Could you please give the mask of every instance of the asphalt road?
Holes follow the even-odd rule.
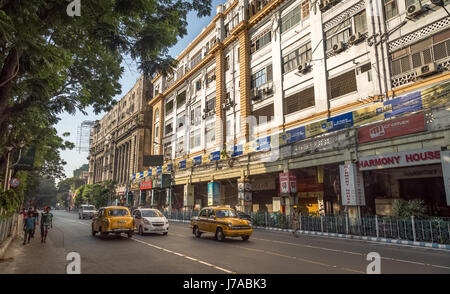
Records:
[[[216,241],[213,235],[204,235],[199,239],[194,237],[187,223],[171,222],[168,236],[154,234],[142,236],[136,234],[129,240],[124,234],[120,237],[110,236],[105,240],[91,235],[90,220],[79,220],[77,214],[54,210],[54,228],[50,231],[47,243],[41,245],[39,232],[31,243],[23,246],[20,238],[14,242],[0,263],[0,274],[15,273],[66,273],[66,255],[70,252],[78,252],[81,258],[81,273],[98,274],[140,273],[153,274],[273,274],[364,274],[369,263],[366,259],[369,252],[378,252],[381,257],[381,274],[436,273],[450,274],[450,254],[449,250],[420,248],[408,246],[385,244],[363,241],[301,235],[296,239],[290,233],[255,230],[249,241],[243,241],[239,238],[227,239],[223,242]]]

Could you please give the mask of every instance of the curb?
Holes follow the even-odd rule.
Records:
[[[450,245],[440,244],[437,243],[421,242],[406,240],[395,239],[375,237],[366,236],[362,236],[342,234],[332,233],[328,233],[313,231],[308,231],[298,230],[297,233],[308,235],[312,235],[330,237],[336,237],[346,239],[352,239],[368,241],[373,241],[381,243],[392,244],[396,244],[416,246],[420,247],[429,248],[434,248],[450,250]],[[294,231],[291,229],[285,229],[270,227],[265,227],[255,226],[252,228],[257,229],[274,231],[283,232],[288,232],[292,233]],[[169,219],[168,220],[173,222],[190,223],[190,221]]]
[[[440,244],[437,243],[421,242],[406,240],[395,239],[376,237],[365,236],[349,235],[345,234],[329,233],[313,231],[308,231],[298,230],[297,233],[308,235],[312,235],[330,237],[336,237],[346,239],[352,239],[368,241],[373,241],[382,243],[408,245],[429,248],[434,248],[450,250],[450,245]],[[278,228],[264,227],[254,226],[255,229],[270,230],[286,232],[293,232],[293,229],[282,229]]]
[[[9,247],[10,244],[14,238],[14,236],[12,236],[8,237],[1,245],[0,250],[0,260],[4,258],[3,257]]]

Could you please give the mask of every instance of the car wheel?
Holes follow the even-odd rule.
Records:
[[[195,226],[193,230],[193,232],[196,238],[200,238],[202,233],[200,232],[197,226]]]
[[[242,236],[242,239],[245,241],[249,240],[250,236]]]
[[[144,234],[142,226],[139,226],[139,235],[143,236]]]
[[[168,234],[168,232],[164,232],[163,234],[164,236]]]
[[[95,236],[97,232],[95,231],[93,225],[92,226],[92,236]]]
[[[225,238],[225,236],[221,228],[218,228],[216,232],[215,236],[218,241],[223,241]]]
[[[106,236],[109,234],[106,232],[102,232],[102,228],[100,227],[99,229],[101,238],[103,239],[107,237]]]
[[[131,233],[133,232],[128,232],[127,234],[128,238],[131,238],[133,234]]]
[[[79,219],[81,219],[81,216],[79,214]]]

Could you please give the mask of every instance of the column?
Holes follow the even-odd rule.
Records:
[[[163,137],[164,123],[165,112],[164,105],[164,101],[163,97],[162,97],[158,104],[159,104],[160,114],[159,127],[160,125],[159,131],[158,146],[159,150],[158,154],[163,154],[162,137]]]
[[[310,13],[310,19],[312,58],[312,70],[314,78],[314,84],[315,106],[316,113],[320,113],[329,110],[328,101],[328,96],[327,73],[325,51],[325,43],[324,34],[315,32],[323,32],[322,19],[322,13],[317,9],[315,13]]]
[[[223,48],[220,47],[215,53],[216,67],[215,71],[216,75],[216,117],[215,132],[216,146],[223,148],[225,143],[226,131],[226,117],[225,112],[222,107],[224,102],[225,90],[225,82],[224,59],[224,55]]]
[[[249,127],[247,123],[247,117],[251,116],[250,109],[250,99],[249,101],[250,93],[250,59],[249,36],[247,28],[247,23],[245,20],[242,24],[242,29],[238,32],[240,63],[240,98],[241,130],[241,137],[247,142],[249,138]]]
[[[280,10],[273,15],[272,20],[272,33],[273,37],[272,44],[272,57],[273,79],[273,91],[274,95],[273,99],[274,103],[274,122],[275,126],[280,126],[284,124],[284,113],[283,109],[284,103],[283,77],[282,68],[281,43],[280,22]]]

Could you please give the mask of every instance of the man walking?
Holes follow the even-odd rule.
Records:
[[[33,216],[35,219],[34,225],[32,233],[32,238],[34,238],[35,231],[36,229],[36,225],[38,224],[39,218],[39,211],[38,213],[37,208],[36,206],[34,207]]]
[[[30,239],[32,235],[34,227],[35,227],[35,219],[32,212],[28,212],[27,217],[25,220],[24,227],[24,240],[23,245],[27,244],[26,243],[26,242],[28,236],[28,243],[30,243]]]
[[[296,231],[300,229],[299,224],[299,210],[297,206],[293,206],[294,211],[293,212],[293,217],[292,221],[293,225],[293,233],[294,237],[298,237],[296,233]]]
[[[41,220],[41,243],[46,243],[46,238],[48,233],[48,229],[51,228],[52,228],[52,220],[53,216],[50,212],[50,209],[47,205],[44,209],[44,213],[42,213]]]

